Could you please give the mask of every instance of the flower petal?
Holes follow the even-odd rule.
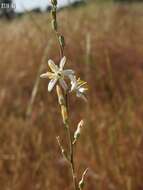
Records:
[[[70,89],[71,92],[77,88],[77,83],[76,76],[74,75],[69,75],[69,77],[71,81],[71,91]]]
[[[74,82],[71,82],[71,91],[72,91],[76,90],[77,86],[78,85]]]
[[[87,100],[86,96],[78,91],[76,95],[77,95],[77,97],[81,98],[85,101],[87,101]]]
[[[60,64],[60,68],[62,71],[66,62],[66,57],[65,56],[61,59]]]
[[[76,76],[74,75],[70,75],[68,76],[71,81],[71,85],[73,83],[76,83]]]
[[[79,87],[79,92],[83,93],[89,89],[81,87],[80,89]]]
[[[45,74],[41,74],[40,77],[41,78],[49,78],[47,74],[48,73],[43,73]]]
[[[70,76],[71,77],[70,75],[74,75],[76,73],[71,69],[67,69],[63,71],[63,73],[64,75],[69,77],[71,80]]]
[[[49,59],[48,64],[50,68],[53,72],[58,72],[59,70],[58,66],[53,62],[55,61],[50,60]]]
[[[82,82],[84,81],[78,83],[78,88],[80,88],[86,84],[88,83],[86,82]]]
[[[53,79],[55,75],[55,74],[50,72],[46,72],[46,73],[40,75],[40,78],[46,78]]]
[[[68,87],[66,83],[63,79],[59,79],[59,82],[62,87],[65,91],[69,88]]]
[[[48,87],[48,91],[51,92],[57,81],[57,79],[53,79],[49,82]]]

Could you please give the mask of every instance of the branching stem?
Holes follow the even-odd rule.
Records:
[[[67,138],[69,147],[68,156],[70,158],[66,160],[69,162],[71,170],[73,180],[74,190],[79,190],[78,186],[77,179],[75,171],[74,156],[74,147],[72,133],[69,126],[68,111],[68,98],[67,91],[64,96],[63,96],[62,92],[58,86],[57,88],[59,101],[60,107],[61,105],[61,110],[64,123],[67,133]],[[59,47],[60,54],[60,58],[62,59],[64,55],[64,45],[65,47],[64,37],[58,33],[57,21],[56,17],[57,9],[57,0],[51,0],[53,6],[52,11],[52,24],[54,31],[55,32]],[[59,140],[57,139],[61,150],[64,151],[64,150],[61,145]],[[67,118],[66,122],[65,119],[65,118]],[[63,101],[60,100],[62,99]]]

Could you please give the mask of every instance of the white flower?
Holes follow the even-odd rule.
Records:
[[[79,97],[85,100],[86,101],[87,101],[85,93],[85,92],[89,89],[83,86],[88,83],[81,80],[80,79],[79,77],[78,80],[77,80],[75,76],[71,75],[70,77],[71,81],[71,92],[74,91],[76,92],[77,97]]]
[[[48,64],[50,68],[53,71],[51,72],[47,72],[43,74],[40,75],[41,78],[49,78],[50,80],[49,84],[48,85],[48,90],[50,93],[57,82],[58,80],[60,84],[65,91],[66,89],[67,91],[68,87],[64,79],[65,77],[66,76],[70,78],[70,76],[74,74],[74,71],[70,69],[66,69],[66,70],[63,69],[66,62],[66,57],[64,56],[61,60],[59,66],[59,67],[51,60],[48,61]]]

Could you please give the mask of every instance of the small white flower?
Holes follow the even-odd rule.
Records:
[[[64,79],[65,77],[69,77],[70,79],[70,76],[74,74],[74,71],[70,69],[66,69],[66,70],[63,69],[66,62],[66,57],[64,56],[61,60],[59,66],[59,67],[51,60],[48,61],[48,64],[50,68],[53,71],[51,72],[47,72],[43,74],[40,75],[41,78],[49,78],[50,80],[49,84],[48,85],[48,91],[51,92],[56,83],[59,81],[60,84],[65,91],[66,89],[67,91],[68,87]]]
[[[87,100],[85,93],[85,92],[89,89],[83,86],[88,83],[81,80],[80,79],[79,77],[78,80],[77,80],[75,76],[71,75],[70,77],[71,81],[71,91],[75,91],[77,96],[78,97],[79,97],[85,100],[86,102]]]

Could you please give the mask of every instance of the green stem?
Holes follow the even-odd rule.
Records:
[[[70,164],[72,175],[74,187],[75,190],[78,190],[76,177],[75,172],[74,156],[74,146],[73,148],[71,133],[69,125],[67,124],[66,126],[68,135],[69,147],[70,151],[69,149],[70,154],[69,152],[70,156]]]
[[[74,188],[74,190],[79,190],[78,188],[76,176],[75,171],[74,155],[74,149],[73,140],[71,135],[70,126],[69,128],[69,123],[66,124],[68,138],[69,146],[69,152],[70,160],[69,158],[70,164],[72,175],[73,182]],[[65,103],[68,111],[68,96],[66,92],[65,99],[66,100]]]
[[[77,181],[75,173],[74,155],[74,148],[73,141],[69,125],[68,120],[66,124],[65,124],[67,131],[68,140],[69,146],[69,161],[71,169],[73,181],[74,186],[74,190],[79,190],[77,183]],[[58,32],[57,28],[53,31],[55,31],[56,37],[58,41],[59,48],[60,54],[60,55],[61,60],[64,55],[64,47],[60,44],[59,39],[60,36]],[[68,111],[68,96],[66,92],[65,97],[65,105]],[[57,6],[53,7],[55,8],[55,12],[57,10]],[[56,18],[53,19],[56,21]],[[56,12],[54,13],[56,14]]]
[[[61,60],[64,55],[64,50],[60,43],[59,42],[59,34],[56,30],[55,34],[56,32],[56,36],[58,41],[60,54]]]

